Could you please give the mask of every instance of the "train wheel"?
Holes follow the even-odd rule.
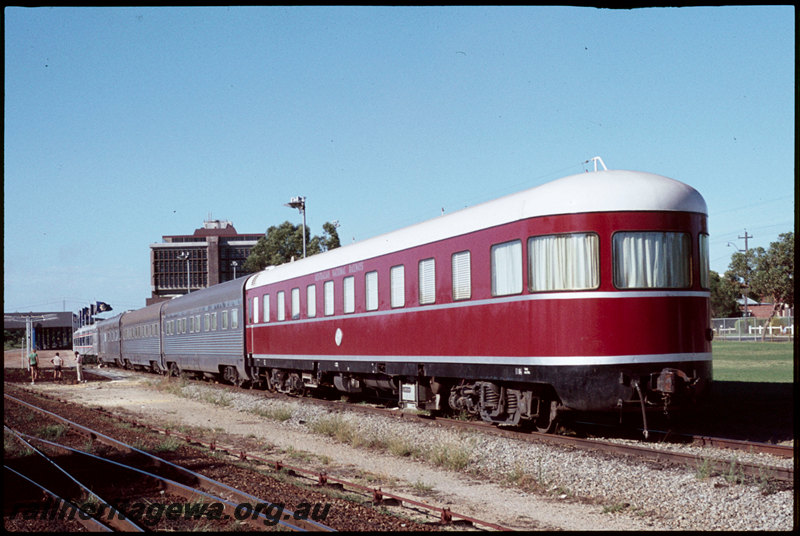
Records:
[[[177,364],[173,362],[174,363],[170,363],[169,370],[169,375],[173,377],[176,377],[180,376],[180,370]]]
[[[538,432],[543,433],[552,433],[556,430],[558,423],[557,414],[558,402],[554,401],[549,401],[544,400],[541,405],[548,408],[547,410],[543,412],[535,421],[535,426]]]
[[[238,372],[236,368],[232,366],[226,366],[223,370],[223,377],[224,381],[234,385],[239,385],[239,381]]]

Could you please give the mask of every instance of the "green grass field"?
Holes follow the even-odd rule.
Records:
[[[715,381],[758,382],[793,382],[794,376],[793,349],[793,343],[780,342],[774,343],[723,341],[715,341],[712,348],[713,354],[713,376]]]

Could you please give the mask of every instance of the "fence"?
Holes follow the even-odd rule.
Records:
[[[765,341],[794,341],[794,316],[790,317],[774,317],[769,326],[765,326],[766,319],[753,317],[741,318],[728,318],[712,319],[712,326],[715,340],[761,341],[763,336]],[[766,329],[766,335],[763,334]]]

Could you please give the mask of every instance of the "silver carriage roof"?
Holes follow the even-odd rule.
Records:
[[[693,188],[673,179],[650,173],[620,170],[604,170],[565,177],[536,187],[417,224],[294,262],[268,268],[251,276],[245,285],[248,289],[357,262],[389,253],[499,225],[538,216],[598,212],[641,211],[674,211],[707,214],[705,199]]]

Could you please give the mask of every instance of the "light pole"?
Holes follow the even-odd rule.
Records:
[[[191,292],[190,275],[190,256],[191,256],[189,251],[183,251],[179,253],[178,258],[181,260],[186,260],[187,270],[187,294]]]
[[[303,216],[303,257],[306,258],[306,241],[305,237],[306,217],[306,198],[303,196],[298,196],[291,198],[290,202],[284,205],[293,208],[297,208]]]
[[[238,265],[238,262],[234,260],[234,261],[231,262],[231,265],[233,269],[233,279],[236,279],[236,269]]]
[[[749,238],[753,238],[753,236],[748,234],[745,228],[745,235],[737,237],[740,239],[744,239],[745,243],[745,249],[743,250],[739,249],[737,244],[732,242],[728,242],[727,246],[736,248],[738,252],[745,254],[745,268],[747,271],[747,263],[749,262],[748,255],[749,249],[748,242]],[[743,296],[744,306],[744,316],[746,319],[749,315],[748,308],[748,298],[745,291],[742,296]],[[745,274],[744,289],[749,289],[749,283],[746,272]]]

